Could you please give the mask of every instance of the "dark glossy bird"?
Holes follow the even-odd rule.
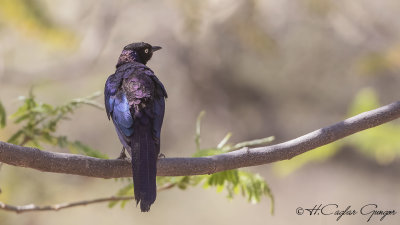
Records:
[[[137,205],[140,204],[140,208],[143,213],[149,211],[156,198],[156,177],[157,169],[156,165],[160,151],[160,136],[163,120],[165,108],[165,98],[167,98],[166,90],[154,73],[146,64],[151,58],[154,52],[162,48],[157,46],[152,46],[147,43],[142,42],[138,43],[133,43],[125,46],[118,60],[116,67],[116,72],[108,77],[105,86],[105,104],[107,115],[113,122],[120,141],[123,146],[121,157],[125,157],[125,148],[131,157],[134,187],[134,194]]]

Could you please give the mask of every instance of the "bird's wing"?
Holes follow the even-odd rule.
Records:
[[[151,76],[150,76],[156,85],[155,86],[155,94],[156,96],[154,100],[153,109],[154,113],[153,128],[153,134],[159,144],[160,141],[161,129],[163,121],[165,109],[165,98],[167,98],[167,93],[164,87],[164,86],[155,75]]]
[[[115,98],[118,91],[120,90],[122,82],[124,77],[128,76],[134,71],[134,67],[131,65],[127,64],[122,66],[119,66],[115,73],[109,76],[105,84],[104,94],[105,98],[105,106],[107,115],[109,119],[110,119],[113,109],[115,102]]]
[[[106,112],[109,119],[111,118],[114,124],[119,138],[121,142],[126,149],[130,149],[130,138],[133,134],[133,123],[134,119],[130,111],[130,106],[128,102],[126,94],[121,87],[125,74],[130,74],[134,70],[127,68],[118,68],[116,73],[110,76],[106,81],[104,94],[105,98],[105,102]]]
[[[115,74],[113,74],[109,76],[105,84],[104,94],[105,100],[105,104],[106,112],[109,120],[112,113],[114,105],[115,95],[117,91],[118,84],[116,84],[115,79]]]

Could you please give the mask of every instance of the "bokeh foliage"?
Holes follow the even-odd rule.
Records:
[[[289,174],[302,166],[312,162],[323,162],[332,157],[346,146],[356,150],[367,157],[372,159],[378,163],[384,165],[392,163],[395,159],[400,157],[400,125],[392,122],[360,132],[338,141],[318,148],[295,157],[293,159],[279,162],[274,165],[274,169],[278,174],[285,175]],[[377,108],[380,106],[377,93],[371,88],[366,88],[359,91],[359,92],[355,97],[348,110],[348,117],[357,115],[357,114]]]
[[[73,33],[59,26],[55,25],[54,21],[50,19],[40,2],[31,0],[0,0],[0,20],[23,33],[43,41],[43,43],[49,44],[54,47],[65,49],[70,48],[77,44],[76,39]]]
[[[377,51],[371,52],[360,58],[357,64],[357,68],[362,74],[369,75],[378,75],[384,73],[391,72],[396,73],[400,68],[400,43],[396,43],[383,51]]]

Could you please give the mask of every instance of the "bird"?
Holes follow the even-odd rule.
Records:
[[[157,193],[156,180],[157,169],[156,165],[159,158],[160,150],[160,139],[165,109],[165,100],[168,96],[164,86],[154,73],[146,64],[152,57],[154,53],[162,48],[158,46],[153,46],[144,42],[136,42],[128,45],[124,47],[118,59],[115,73],[109,76],[106,82],[104,91],[106,112],[109,120],[111,119],[115,127],[116,132],[123,147],[119,158],[126,158],[125,150],[130,154],[132,167],[134,194],[136,205],[140,204],[140,210],[143,212],[148,212],[152,204],[155,202]]]

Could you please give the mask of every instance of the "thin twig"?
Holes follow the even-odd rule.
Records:
[[[26,135],[22,141],[21,140],[20,146],[23,146],[28,143],[31,139],[31,137],[27,136]]]
[[[257,146],[264,145],[273,141],[275,138],[274,136],[270,136],[265,138],[253,140],[243,142],[233,145],[235,146],[227,147],[229,148],[223,150],[227,151],[234,151],[241,148],[248,147],[253,147]]]
[[[46,206],[37,206],[33,204],[24,205],[20,206],[16,206],[10,205],[0,202],[0,209],[7,211],[10,211],[18,213],[37,211],[57,211],[62,209],[69,208],[77,206],[84,206],[90,204],[105,202],[113,201],[130,200],[134,199],[134,197],[119,197],[111,196],[113,197],[101,198],[90,200],[80,201],[68,203],[63,203],[54,205]]]
[[[97,198],[95,199],[79,201],[67,203],[62,203],[53,205],[43,206],[38,206],[34,204],[31,204],[19,206],[15,206],[7,204],[0,202],[0,209],[3,210],[18,213],[32,212],[37,211],[57,211],[73,207],[81,206],[85,206],[91,204],[107,202],[116,201],[127,201],[134,200],[134,196],[110,196],[112,197]],[[175,184],[174,183],[170,183],[157,189],[158,192],[166,190],[171,188],[175,186]]]

